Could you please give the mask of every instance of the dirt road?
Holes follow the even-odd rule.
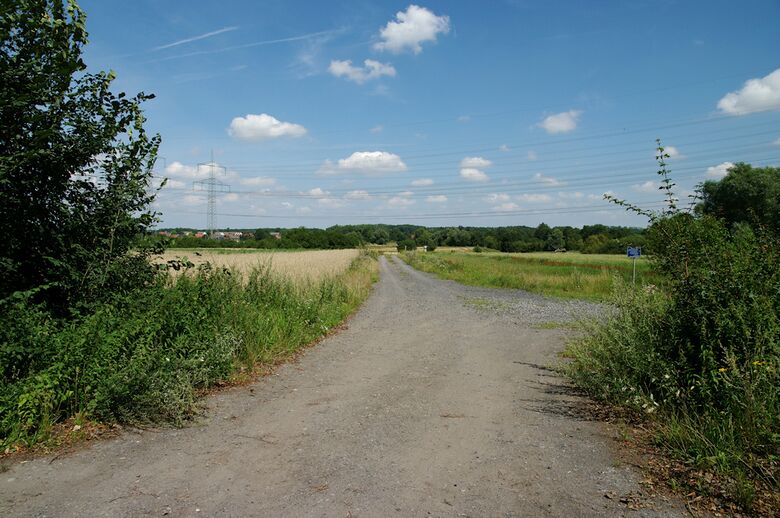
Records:
[[[469,288],[421,274],[395,259],[381,259],[382,279],[369,300],[344,330],[308,351],[303,358],[252,386],[227,391],[209,399],[207,416],[189,429],[131,432],[60,459],[43,458],[15,466],[0,475],[0,516],[261,516],[278,517],[325,516],[619,516],[678,516],[679,509],[657,500],[654,510],[629,511],[619,497],[641,490],[637,473],[617,462],[603,426],[583,418],[578,402],[560,378],[545,368],[563,346],[563,331],[535,325],[594,310],[589,304],[557,302],[519,292]]]

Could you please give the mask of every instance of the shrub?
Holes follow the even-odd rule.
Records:
[[[661,441],[671,450],[691,461],[728,471],[736,477],[759,476],[776,485],[777,476],[757,466],[780,455],[780,273],[780,237],[763,227],[751,228],[745,224],[732,226],[710,215],[698,216],[677,209],[664,159],[663,148],[659,145],[662,185],[667,194],[667,210],[652,215],[647,241],[654,251],[652,259],[655,271],[664,278],[663,290],[636,293],[619,286],[615,296],[617,312],[603,323],[590,324],[586,335],[569,348],[574,360],[565,370],[582,387],[596,397],[649,412],[660,410],[666,416]],[[638,212],[643,212],[619,200],[613,200]]]

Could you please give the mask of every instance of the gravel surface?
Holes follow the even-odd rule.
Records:
[[[547,368],[564,345],[565,330],[539,328],[540,323],[558,321],[600,311],[594,304],[555,301],[521,292],[469,288],[415,271],[396,258],[380,258],[382,278],[371,297],[344,330],[309,350],[301,359],[252,385],[210,396],[207,415],[192,427],[180,430],[129,432],[67,456],[42,458],[14,466],[0,476],[0,516],[334,516],[668,516],[683,515],[679,503],[641,498],[642,509],[635,511],[626,507],[642,490],[637,473],[616,459],[609,434],[603,424],[588,420],[568,385]]]

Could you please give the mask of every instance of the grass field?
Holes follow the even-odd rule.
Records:
[[[339,250],[273,251],[250,249],[177,249],[166,251],[160,258],[161,262],[179,258],[186,258],[197,266],[208,262],[218,267],[226,267],[245,274],[258,267],[269,269],[273,272],[297,281],[307,280],[316,282],[324,278],[339,274],[345,271],[359,254],[359,250],[353,249]]]
[[[493,252],[480,254],[438,250],[431,253],[418,252],[404,255],[405,259],[414,267],[444,278],[475,286],[521,289],[541,294],[559,297],[601,301],[606,300],[611,296],[616,276],[630,283],[632,278],[632,261],[623,256],[570,253],[561,254],[545,253],[512,254]],[[637,285],[658,284],[659,278],[651,272],[647,259],[642,258],[637,261]]]

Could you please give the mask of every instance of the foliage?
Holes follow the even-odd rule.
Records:
[[[0,363],[3,377],[0,386],[0,447],[42,440],[53,422],[77,414],[106,421],[182,423],[197,411],[197,392],[221,380],[226,380],[240,368],[251,370],[257,362],[272,362],[319,337],[337,324],[368,295],[376,263],[363,255],[344,275],[301,287],[264,269],[254,271],[246,280],[236,272],[204,266],[197,274],[158,278],[155,284],[130,296],[118,295],[87,317],[58,321],[43,309],[21,300],[14,304],[3,317],[11,325],[0,327]]]
[[[249,248],[353,248],[365,243],[382,244],[412,239],[420,246],[438,246],[479,247],[504,252],[529,252],[552,251],[562,248],[572,251],[600,254],[625,254],[627,245],[644,246],[644,229],[599,225],[585,225],[582,229],[568,226],[551,227],[543,223],[536,227],[517,226],[501,227],[423,227],[415,225],[391,225],[381,224],[337,225],[324,229],[295,229],[273,228],[244,230],[249,234],[254,234],[254,239],[243,238],[239,241],[212,240],[187,237],[186,233],[193,234],[197,229],[165,229],[178,237],[171,241],[170,246],[176,248],[214,247]],[[583,247],[585,239],[595,234],[599,234],[599,246]],[[277,240],[269,237],[269,232],[280,232],[283,239]],[[309,234],[323,237],[298,239]],[[147,238],[146,243],[156,240]]]
[[[740,223],[746,223],[755,227],[762,226],[780,235],[780,167],[753,168],[750,164],[738,163],[729,169],[728,174],[719,181],[711,180],[704,183],[701,188],[701,203],[696,207],[699,212],[722,219],[730,226]]]
[[[148,188],[160,138],[146,135],[140,104],[154,96],[141,93],[133,97],[110,92],[113,73],[86,73],[81,56],[87,37],[84,14],[74,1],[48,0],[11,0],[3,4],[0,28],[0,217],[7,222],[0,258],[0,299],[31,297],[62,313],[102,300],[107,293],[131,290],[151,280],[151,271],[145,260],[144,251],[130,253],[134,238],[154,222],[154,214],[146,210],[153,197]]]
[[[723,470],[740,480],[753,476],[777,487],[777,469],[765,467],[780,455],[780,261],[780,238],[764,227],[725,221],[706,211],[698,214],[678,208],[663,148],[659,142],[658,153],[660,181],[668,202],[664,211],[651,214],[621,200],[612,201],[649,217],[652,223],[646,238],[654,250],[653,269],[664,278],[663,291],[616,292],[617,313],[605,323],[590,325],[587,335],[570,348],[574,361],[566,369],[574,380],[596,397],[651,412],[660,410],[666,423],[661,441],[672,451],[697,464]]]
[[[397,243],[397,249],[399,252],[404,251],[415,251],[417,247],[416,242],[412,239],[406,239]]]

